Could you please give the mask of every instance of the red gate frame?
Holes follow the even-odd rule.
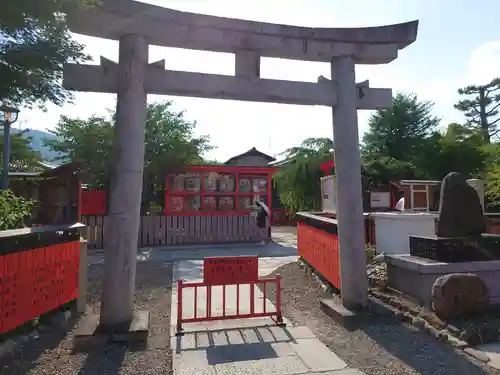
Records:
[[[214,284],[202,282],[185,283],[181,280],[177,280],[178,286],[178,297],[177,324],[176,335],[183,335],[182,323],[188,323],[221,320],[268,317],[276,317],[275,322],[280,326],[284,326],[281,310],[281,276],[277,275],[273,278],[258,279],[254,281],[245,281],[237,283],[217,284],[222,287],[223,291],[222,306],[222,315],[213,316],[211,307],[212,287]],[[182,314],[183,300],[183,290],[188,288],[194,288],[194,317],[190,318],[183,318]],[[232,315],[226,315],[226,286],[236,285],[236,314]],[[250,313],[240,313],[240,285],[250,285]],[[275,311],[267,312],[267,291],[266,284],[275,283],[276,289],[276,298]],[[198,288],[207,288],[206,309],[206,315],[199,317],[197,310]],[[255,308],[254,287],[258,284],[263,284],[263,312],[256,313]]]

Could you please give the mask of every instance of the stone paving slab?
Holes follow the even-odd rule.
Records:
[[[175,336],[177,313],[177,289],[174,285],[172,293],[171,332],[171,346],[173,353],[173,366],[175,375],[197,375],[246,374],[250,375],[273,374],[305,375],[309,374],[336,375],[359,375],[364,373],[346,368],[346,363],[319,341],[307,327],[295,327],[285,318],[286,327],[279,327],[269,318],[225,320],[184,324],[184,336]],[[202,260],[178,261],[174,268],[174,280],[181,279],[186,282],[202,281]],[[297,256],[279,257],[259,258],[259,272],[261,276],[268,274],[281,265],[295,261]],[[254,287],[255,311],[262,311],[265,304],[267,311],[275,311],[274,305],[263,294],[259,288]],[[185,289],[183,293],[183,316],[194,316],[194,290]],[[212,314],[222,314],[222,287],[213,287],[211,308]],[[227,286],[226,291],[226,314],[230,315],[236,313],[236,288]],[[248,312],[250,303],[250,286],[240,288],[240,312]],[[206,291],[200,290],[197,294],[197,304],[196,309],[198,316],[206,316]]]
[[[174,359],[174,370],[176,374],[187,374],[194,373],[201,369],[214,368],[217,374],[233,373],[254,374],[301,374],[313,372],[335,371],[345,369],[347,364],[315,338],[296,339],[292,338],[286,341],[276,342],[260,342],[223,345],[203,346],[199,348],[188,349],[184,345],[181,350],[177,346],[173,353]],[[188,339],[193,342],[195,338]],[[192,336],[195,334],[187,334]]]
[[[475,349],[480,351],[481,352],[482,352],[489,358],[488,365],[496,369],[500,369],[500,342],[497,342],[493,343],[485,344],[475,347]]]

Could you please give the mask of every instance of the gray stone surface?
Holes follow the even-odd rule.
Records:
[[[480,277],[485,284],[489,291],[489,302],[492,306],[500,304],[500,285],[498,281],[500,278],[500,261],[483,261],[473,262],[451,263],[439,262],[409,255],[387,255],[385,259],[387,263],[387,269],[388,285],[393,288],[409,295],[414,298],[427,308],[431,308],[431,293],[432,287],[437,278],[444,275],[452,273],[473,273]]]
[[[418,21],[378,27],[352,28],[314,28],[275,24],[253,21],[225,18],[177,11],[158,6],[127,0],[105,0],[103,9],[87,9],[81,12],[69,14],[69,23],[71,31],[101,38],[117,39],[122,35],[133,31],[148,38],[151,44],[161,46],[205,50],[230,53],[235,51],[256,50],[261,56],[268,57],[330,62],[332,57],[352,55],[358,63],[387,63],[397,58],[397,51],[404,48],[415,41],[417,36]],[[109,27],[110,22],[117,26]],[[224,29],[224,33],[219,33],[220,29]],[[309,46],[304,50],[304,43]]]
[[[475,348],[476,351],[487,357],[487,359],[488,365],[496,369],[500,369],[500,342],[496,342],[498,343],[493,343],[481,345]]]
[[[437,278],[432,288],[432,307],[437,316],[446,320],[451,317],[464,317],[473,314],[483,314],[489,305],[489,295],[488,290],[481,278],[474,274],[468,273],[455,273],[441,276]]]
[[[436,234],[441,237],[459,237],[478,236],[486,231],[486,225],[480,200],[475,189],[470,186],[462,175],[455,172],[450,172],[443,180],[441,187],[439,213]]]

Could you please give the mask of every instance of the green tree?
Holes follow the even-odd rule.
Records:
[[[432,114],[433,103],[426,101],[419,101],[416,95],[412,94],[397,93],[392,102],[392,106],[387,109],[378,110],[370,118],[368,122],[368,130],[364,135],[362,141],[362,152],[365,157],[376,156],[386,156],[399,160],[409,162],[419,156],[426,145],[426,139],[431,136],[439,124],[440,120]]]
[[[44,140],[45,145],[53,151],[60,153],[65,156],[57,156],[56,160],[65,162],[70,161],[83,165],[85,170],[84,179],[85,183],[97,186],[106,186],[110,176],[113,146],[113,126],[111,120],[93,115],[89,119],[72,118],[62,115],[54,131],[49,131],[58,138],[53,140]]]
[[[497,210],[500,206],[500,144],[496,143],[492,143],[482,147],[486,155],[485,169],[483,177],[486,183],[486,187],[485,191],[488,202],[488,207],[493,208]]]
[[[9,190],[2,190],[0,193],[0,230],[7,230],[22,227],[24,219],[31,217],[32,210],[34,206],[34,202],[25,199],[21,197],[17,197]]]
[[[425,173],[420,166],[430,145],[429,141],[435,132],[440,120],[432,114],[433,104],[432,102],[418,100],[417,95],[411,94],[397,93],[393,99],[391,108],[379,110],[369,118],[368,130],[363,136],[361,149],[364,168],[372,185],[387,184],[390,180],[406,178],[425,178]]]
[[[500,78],[496,78],[485,85],[472,85],[459,89],[458,93],[469,97],[458,102],[454,107],[460,111],[464,112],[465,116],[468,120],[468,127],[475,129],[480,129],[484,143],[490,143],[491,137],[497,134],[500,130],[499,124],[500,118],[498,110],[500,103]]]
[[[173,112],[171,102],[149,104],[147,110],[146,125],[144,171],[144,184],[143,193],[145,202],[157,201],[162,202],[164,198],[162,194],[166,173],[173,171],[186,164],[203,164],[203,153],[213,149],[207,136],[198,137],[193,134],[197,123],[188,121],[184,117],[184,112]],[[110,118],[93,116],[86,120],[62,117],[52,133],[57,136],[57,140],[46,140],[47,146],[54,151],[65,154],[69,160],[83,164],[86,168],[87,172],[84,177],[84,183],[100,186],[108,186],[111,173],[113,149],[114,145],[113,130],[115,117],[113,113]]]
[[[26,137],[23,132],[11,133],[11,148],[9,162],[9,171],[31,171],[39,169],[38,162],[43,160],[41,156],[40,152],[33,150],[30,146],[31,137]],[[4,155],[3,140],[3,135],[0,138],[0,160],[2,160]]]
[[[62,88],[62,78],[63,64],[67,62],[82,62],[89,58],[83,53],[84,46],[74,41],[69,32],[64,14],[71,11],[77,7],[92,6],[96,0],[17,0],[13,1],[2,1],[0,8],[0,78],[0,97],[3,102],[18,106],[24,105],[29,107],[35,105],[41,106],[48,101],[60,106],[71,97],[70,93]]]
[[[325,138],[308,138],[298,147],[293,147],[283,152],[284,162],[273,178],[279,194],[280,200],[286,209],[294,213],[298,211],[320,209],[321,205],[321,191],[320,178],[323,174],[320,164],[333,159],[333,143],[331,139]]]
[[[467,178],[475,178],[480,177],[484,168],[487,155],[483,147],[483,141],[481,133],[479,131],[460,124],[453,123],[448,125],[446,130],[443,134],[436,132],[429,140],[429,144],[423,159],[422,157],[420,166],[425,172],[426,177],[430,179],[441,179],[450,172],[458,172],[462,174]]]

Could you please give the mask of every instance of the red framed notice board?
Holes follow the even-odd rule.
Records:
[[[204,258],[203,265],[203,283],[211,285],[222,285],[239,284],[247,282],[254,282],[258,280],[258,256],[232,256],[228,257],[212,257]]]

